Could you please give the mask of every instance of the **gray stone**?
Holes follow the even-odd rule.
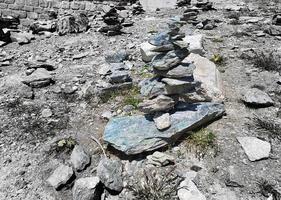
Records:
[[[122,163],[118,160],[112,160],[107,158],[103,158],[99,163],[97,169],[97,175],[100,179],[100,180],[105,186],[107,188],[113,191],[120,192],[121,192],[123,188],[122,169]]]
[[[47,108],[45,109],[43,109],[41,113],[41,116],[45,118],[51,117],[53,114],[51,110],[52,109]]]
[[[229,166],[228,169],[227,177],[225,182],[226,186],[235,187],[243,187],[244,185],[243,176],[241,176],[241,174],[239,170],[234,166]]]
[[[197,187],[192,180],[189,180],[187,179],[182,182],[181,183],[179,187],[181,188],[178,190],[178,194],[179,200],[206,200],[206,197],[199,191]]]
[[[76,145],[73,150],[71,154],[71,162],[75,170],[80,171],[84,170],[86,167],[86,166],[90,164],[90,157],[87,155],[82,146],[78,145]]]
[[[199,34],[197,35],[187,35],[184,39],[183,37],[183,41],[187,43],[188,45],[189,43],[189,47],[188,48],[191,54],[192,53],[202,55],[204,55],[205,52],[203,46],[203,35]]]
[[[71,167],[61,164],[52,174],[47,180],[47,181],[50,185],[56,189],[58,189],[62,186],[64,185],[73,177],[74,173]]]
[[[121,63],[126,60],[128,59],[129,55],[126,51],[127,50],[122,49],[124,50],[120,50],[117,52],[112,52],[108,53],[105,57],[106,62],[111,63]]]
[[[191,64],[181,64],[177,66],[176,67],[166,71],[154,69],[154,73],[161,76],[169,78],[178,78],[189,77],[193,77],[193,72],[195,68],[195,65]]]
[[[52,77],[47,70],[43,68],[40,68],[36,70],[30,75],[25,77],[22,81],[25,84],[31,87],[36,88],[44,87],[49,85],[52,81]]]
[[[152,45],[148,42],[147,42],[140,44],[140,50],[142,58],[143,61],[145,62],[149,62],[157,55],[161,54],[161,52],[156,52],[155,50],[159,49],[156,46]]]
[[[152,155],[148,155],[147,158],[147,164],[149,164],[154,165],[159,167],[166,166],[170,164],[173,164],[175,162],[175,158],[172,156],[165,154],[161,152],[155,151]]]
[[[142,112],[147,113],[151,113],[165,111],[171,110],[174,106],[175,105],[175,101],[171,98],[167,96],[163,95],[160,95],[155,98],[150,100],[144,100],[143,102],[139,104],[139,108]]]
[[[109,82],[113,84],[118,83],[122,83],[131,81],[131,79],[128,71],[114,71],[109,77]]]
[[[163,78],[162,81],[163,82],[166,84],[165,86],[167,94],[169,95],[176,94],[182,94],[187,93],[193,90],[194,90],[195,82],[194,84],[193,79],[189,80],[190,79],[179,79]]]
[[[81,178],[75,181],[72,191],[73,195],[73,200],[95,200],[99,199],[100,196],[99,195],[98,186],[100,182],[99,178],[97,177],[84,177],[86,178]]]
[[[158,130],[163,130],[169,128],[171,125],[171,121],[170,114],[168,113],[159,113],[155,115],[153,119]]]
[[[158,70],[168,70],[176,66],[181,63],[181,62],[188,54],[188,50],[186,49],[181,49],[179,50],[175,50],[167,52],[169,53],[157,55],[153,58],[152,63],[151,63],[154,68]]]
[[[244,102],[248,105],[255,106],[259,106],[263,107],[272,106],[274,102],[273,101],[268,95],[268,94],[259,89],[256,88],[252,88],[247,90],[242,93],[242,101]]]
[[[158,34],[148,41],[151,45],[155,46],[154,50],[152,50],[157,52],[173,50],[174,48],[172,42],[170,40],[170,36],[169,34],[165,32],[166,33],[160,33]]]
[[[195,66],[196,67],[193,74],[194,80],[195,81],[201,83],[201,87],[205,92],[209,99],[210,99],[217,102],[222,102],[224,98],[223,91],[223,86],[220,73],[216,67],[216,65],[212,62],[206,58],[203,57],[197,54],[191,53],[187,58],[183,60],[183,63],[190,63],[192,62]]]
[[[268,158],[271,150],[271,146],[270,143],[259,139],[255,137],[237,137],[238,142],[239,142],[244,150],[250,161],[257,161],[266,158]]]
[[[161,82],[160,82],[158,78],[153,78],[145,80],[140,84],[141,88],[140,91],[141,95],[147,97],[152,98],[157,96],[160,95],[166,94],[165,88],[165,84]]]
[[[113,113],[110,111],[107,111],[103,112],[101,116],[103,120],[104,119],[108,120],[111,119],[113,117]]]
[[[156,127],[152,119],[147,116],[129,116],[112,118],[108,123],[105,128],[104,135],[104,141],[112,146],[117,149],[127,154],[137,154],[154,150],[163,147],[176,140],[181,136],[189,131],[193,130],[222,116],[224,112],[224,108],[223,104],[211,103],[185,104],[187,103],[178,106],[177,111],[171,114],[171,127],[163,131],[159,131]]]

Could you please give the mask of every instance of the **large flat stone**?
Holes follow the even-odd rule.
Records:
[[[104,141],[114,147],[114,148],[123,152],[126,154],[136,154],[149,151],[155,150],[159,148],[167,145],[171,142],[175,141],[181,136],[185,134],[189,131],[199,127],[214,120],[223,115],[224,111],[224,107],[222,104],[214,103],[200,103],[196,104],[182,104],[176,109],[179,110],[171,115],[171,126],[167,129],[163,131],[159,131],[155,125],[154,121],[146,116],[129,116],[113,118],[108,123],[105,128],[104,137]]]
[[[205,91],[209,98],[215,101],[221,102],[224,98],[223,91],[223,86],[221,78],[220,73],[216,67],[216,65],[212,62],[206,58],[203,57],[197,54],[191,53],[187,58],[182,61],[188,63],[192,62],[195,66],[195,69],[193,74],[194,78],[194,80],[202,83],[201,86]]]

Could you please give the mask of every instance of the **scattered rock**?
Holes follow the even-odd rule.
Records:
[[[268,95],[268,94],[259,89],[255,88],[252,88],[247,90],[242,93],[242,101],[246,103],[245,104],[252,106],[263,107],[267,107],[272,106],[274,102],[273,101]]]
[[[47,86],[53,81],[52,78],[52,77],[47,70],[43,68],[40,68],[36,70],[30,75],[25,77],[22,81],[25,84],[31,87],[35,88],[39,88]]]
[[[271,150],[271,146],[270,143],[259,139],[255,137],[237,137],[238,142],[239,142],[244,150],[250,161],[257,161],[266,158],[268,158]]]
[[[72,190],[73,194],[73,200],[95,200],[100,198],[100,196],[99,185],[100,181],[98,177],[87,177],[85,178],[81,178],[76,180],[75,182]]]
[[[51,117],[53,114],[51,109],[47,108],[45,109],[43,109],[41,113],[41,116],[45,118]]]
[[[169,113],[159,113],[161,114],[156,114],[153,119],[158,130],[163,130],[169,128],[171,126],[171,122],[170,115]]]
[[[90,164],[90,158],[85,152],[82,146],[78,145],[76,145],[73,150],[71,154],[71,162],[75,170],[80,171],[84,170],[86,167],[86,166]]]
[[[112,160],[107,158],[103,158],[98,165],[97,170],[97,175],[100,179],[100,180],[105,186],[107,188],[112,191],[119,192],[121,192],[123,188],[122,169],[122,164],[120,161],[116,160]]]
[[[170,164],[173,164],[175,162],[175,158],[169,155],[156,151],[157,152],[155,152],[151,155],[147,156],[147,161],[148,159],[147,164],[149,164],[154,165],[160,167],[166,166]]]
[[[143,152],[151,151],[167,145],[171,142],[174,141],[183,134],[189,131],[199,127],[202,125],[212,121],[223,115],[224,111],[224,106],[220,104],[212,103],[200,103],[196,104],[183,104],[177,108],[177,112],[171,114],[171,127],[168,129],[163,131],[159,131],[152,120],[143,116],[129,116],[114,118],[111,119],[105,128],[104,137],[104,141],[111,145],[115,148],[127,154],[137,154]]]
[[[180,200],[206,200],[206,197],[199,191],[197,187],[192,180],[189,180],[187,179],[182,182],[181,183],[179,187],[181,188],[178,191],[178,196]]]
[[[227,185],[225,186],[236,187],[243,187],[244,185],[243,180],[243,176],[241,176],[241,174],[235,166],[229,166],[228,168],[228,172],[225,184]]]
[[[61,164],[52,174],[47,180],[47,181],[50,185],[56,189],[58,189],[62,186],[66,184],[74,175],[74,173],[71,167]]]

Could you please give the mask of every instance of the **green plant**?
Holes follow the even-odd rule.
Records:
[[[134,179],[132,183],[127,186],[128,189],[132,191],[135,198],[135,199],[148,200],[173,200],[178,199],[177,196],[177,192],[179,185],[182,180],[175,172],[174,174],[174,168],[168,170],[163,173],[162,174],[158,172],[159,170],[158,168],[156,168],[151,169],[145,169],[141,172],[140,173],[138,177],[141,177],[138,179]]]
[[[210,60],[216,64],[222,64],[224,60],[222,56],[219,54],[214,54]]]
[[[191,133],[189,137],[187,139],[187,144],[189,147],[189,149],[194,149],[196,154],[196,155],[199,159],[204,157],[207,154],[208,150],[213,149],[214,149],[216,153],[218,149],[217,150],[216,136],[213,132],[208,129],[204,128],[194,133]]]
[[[143,78],[152,78],[153,77],[153,73],[152,73],[149,71],[153,68],[150,66],[146,65],[141,69],[140,74],[140,76]]]
[[[279,60],[276,55],[275,56],[273,51],[272,51],[268,53],[261,52],[259,53],[255,52],[254,51],[255,55],[252,62],[253,62],[254,66],[259,69],[269,71],[275,71],[280,72],[281,67],[280,64],[281,64]]]

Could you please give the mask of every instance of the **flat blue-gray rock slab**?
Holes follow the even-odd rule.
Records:
[[[222,116],[225,112],[223,104],[215,103],[206,103],[186,104],[177,105],[177,111],[171,114],[171,127],[163,131],[159,131],[152,119],[142,115],[134,116],[129,116],[112,118],[105,127],[104,137],[104,141],[116,149],[128,155],[132,155],[155,150],[164,146],[176,140],[184,134],[201,126],[209,123]]]

